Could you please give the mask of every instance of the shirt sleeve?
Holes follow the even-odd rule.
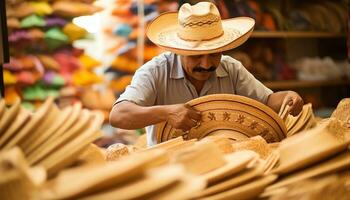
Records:
[[[123,101],[130,101],[138,105],[143,106],[150,106],[154,105],[157,93],[155,87],[155,74],[153,71],[155,70],[146,64],[137,70],[134,75],[132,79],[131,84],[127,86],[125,90],[120,96],[115,103],[116,104]]]
[[[265,86],[250,73],[240,62],[235,60],[234,63],[235,61],[233,68],[237,70],[236,71],[234,81],[235,88],[236,90],[236,94],[249,97],[250,98],[254,99],[263,103],[266,104],[268,99],[269,95],[273,93],[274,92]]]

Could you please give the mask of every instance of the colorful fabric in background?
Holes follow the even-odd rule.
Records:
[[[138,15],[138,5],[136,1],[128,0],[124,0],[122,1],[115,1],[112,10],[110,17],[117,22],[111,27],[104,27],[104,32],[111,40],[115,39],[116,43],[113,47],[106,48],[106,54],[110,55],[111,53],[112,60],[105,73],[112,78],[109,83],[109,87],[113,89],[116,94],[120,94],[130,82],[135,71],[140,67],[139,58],[140,57],[137,42],[140,31],[142,31],[139,26],[140,17]],[[178,1],[172,0],[161,1],[157,0],[144,1],[144,20],[146,24],[152,20],[162,12],[171,11],[176,11],[178,8]],[[149,41],[144,34],[145,39],[143,52],[143,63],[148,61],[162,52],[162,51],[159,47],[155,46]]]
[[[12,85],[17,83],[17,79],[15,75],[13,73],[8,70],[3,70],[4,82],[5,85]]]
[[[21,28],[39,27],[43,27],[47,24],[46,23],[43,17],[36,15],[31,15],[27,17],[25,17],[25,18],[21,20],[20,25]]]
[[[62,27],[68,23],[66,19],[65,21],[65,19],[60,17],[53,16],[51,17],[47,17],[45,18],[46,22],[46,26],[49,27],[56,27],[54,26]]]
[[[55,72],[51,71],[47,71],[44,75],[43,79],[42,80],[45,85],[55,87],[61,87],[65,85],[65,81],[63,77]]]
[[[35,13],[38,15],[42,15],[40,16],[47,15],[51,15],[53,12],[53,10],[49,4],[50,3],[44,2],[29,2],[33,8]]]
[[[49,50],[53,50],[58,48],[59,47],[68,43],[69,39],[63,32],[62,30],[56,27],[52,28],[50,28],[45,34],[45,42],[47,45]]]
[[[17,101],[21,99],[21,98],[15,87],[16,86],[10,85],[12,86],[6,86],[5,89],[5,101],[7,105],[12,105]]]
[[[102,8],[94,5],[81,2],[77,1],[55,1],[52,6],[54,14],[64,17],[75,17],[87,15],[91,15],[102,10]]]
[[[103,9],[92,4],[95,0],[53,1],[20,1],[6,0],[7,10],[7,19],[9,31],[10,53],[11,55],[10,62],[4,65],[4,74],[6,86],[6,103],[9,105],[19,98],[23,100],[23,104],[34,107],[49,96],[54,96],[58,103],[62,98],[62,105],[68,105],[77,100],[79,93],[75,93],[72,97],[61,96],[61,89],[72,87],[78,91],[103,81],[104,77],[97,75],[93,70],[101,65],[101,62],[88,55],[81,49],[74,48],[72,44],[77,40],[85,38],[88,34],[86,30],[72,23],[74,17],[93,14]]]

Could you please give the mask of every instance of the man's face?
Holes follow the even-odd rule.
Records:
[[[210,76],[216,69],[219,66],[222,54],[223,53],[216,53],[212,54],[199,55],[189,56],[181,56],[181,60],[183,68],[186,72],[187,78],[192,79],[194,79],[198,81],[204,81],[208,80]]]

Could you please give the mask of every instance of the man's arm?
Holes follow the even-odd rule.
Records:
[[[124,129],[136,129],[166,121],[173,127],[181,130],[186,131],[194,127],[201,118],[201,113],[184,104],[167,105],[159,106],[154,106],[144,107],[128,101],[124,101],[114,105],[110,114],[110,123],[112,126]]]
[[[279,91],[281,92],[276,92],[269,95],[267,102],[267,105],[271,108],[276,112],[278,113],[283,103],[286,102],[290,107],[288,113],[292,114],[294,116],[298,115],[301,111],[303,107],[303,103],[304,104],[302,99],[296,92],[292,91]]]

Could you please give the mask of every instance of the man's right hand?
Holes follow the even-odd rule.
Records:
[[[169,113],[167,121],[173,128],[180,129],[184,131],[187,131],[196,126],[200,123],[201,119],[201,114],[200,112],[185,104],[177,104],[173,105],[169,105]]]

